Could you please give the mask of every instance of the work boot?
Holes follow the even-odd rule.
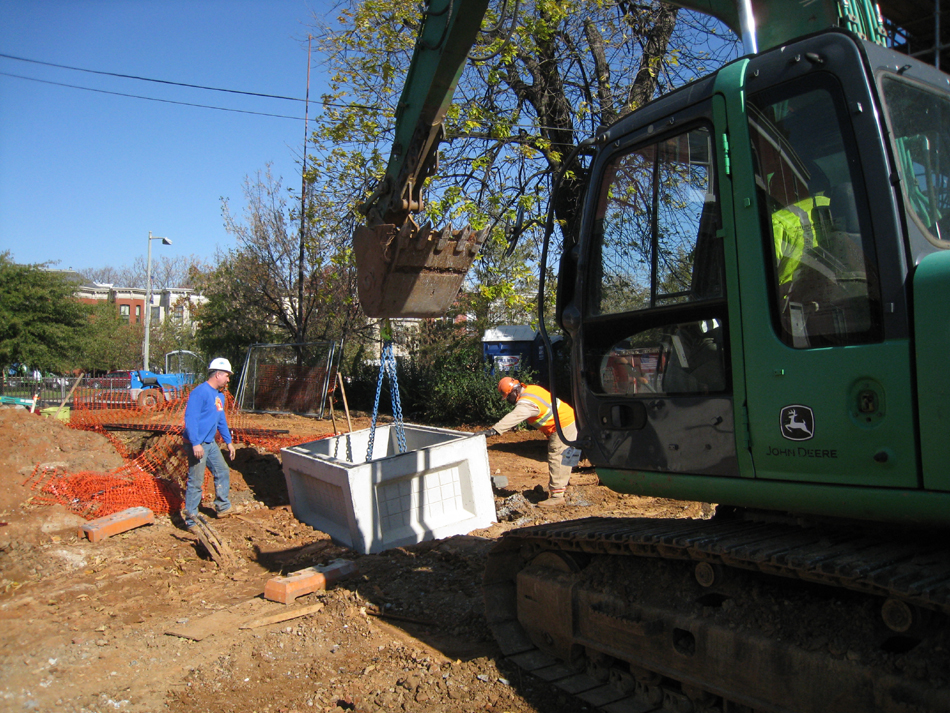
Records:
[[[230,506],[223,510],[216,512],[216,518],[221,519],[229,517],[235,513],[234,507]]]
[[[538,506],[546,508],[560,507],[566,503],[566,498],[562,495],[558,496],[550,496],[546,499],[538,503]]]

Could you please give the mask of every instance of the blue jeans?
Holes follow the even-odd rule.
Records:
[[[201,444],[204,450],[204,457],[198,460],[194,455],[192,444],[185,442],[185,447],[188,457],[189,471],[185,495],[185,507],[183,515],[186,527],[193,524],[192,515],[198,512],[201,501],[204,478],[206,467],[210,470],[213,476],[215,491],[214,507],[217,512],[225,511],[230,507],[229,494],[229,468],[219,446],[214,442]]]

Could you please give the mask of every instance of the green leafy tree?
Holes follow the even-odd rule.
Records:
[[[394,342],[406,356],[397,358],[397,374],[404,417],[408,420],[443,425],[470,425],[497,420],[507,407],[497,393],[497,377],[488,373],[482,361],[480,336],[473,331],[471,324],[443,319],[434,319],[416,323],[413,329],[395,329]],[[370,412],[373,407],[378,383],[379,363],[368,361],[365,349],[359,349],[353,359],[344,361],[344,369],[348,378],[347,390],[349,407]],[[390,379],[386,377],[380,386],[379,412],[392,415],[392,396]]]
[[[61,275],[36,265],[16,265],[8,251],[0,254],[0,363],[7,364],[19,363],[46,372],[62,372],[74,368],[77,364],[82,332],[87,323],[85,308],[73,297],[74,285]]]
[[[617,120],[665,90],[707,71],[736,53],[731,36],[721,42],[721,29],[709,19],[657,2],[635,4],[618,0],[532,0],[521,3],[517,17],[500,16],[493,4],[460,82],[446,122],[447,141],[441,145],[438,175],[430,180],[426,218],[439,226],[449,222],[491,228],[490,237],[471,271],[467,305],[485,327],[531,314],[537,288],[540,229],[555,176],[565,168],[564,161],[584,137]],[[388,159],[398,100],[422,18],[420,4],[406,0],[353,0],[342,5],[337,26],[320,28],[321,46],[328,68],[331,88],[325,97],[325,110],[313,138],[318,150],[308,177],[315,192],[342,195],[339,215],[354,208],[375,187]],[[552,205],[567,246],[573,241],[586,178],[584,161],[569,169]],[[520,239],[510,255],[506,253],[512,233]]]
[[[86,372],[137,368],[141,366],[144,334],[142,325],[130,324],[127,317],[123,319],[112,302],[101,301],[94,305],[86,306],[88,316],[82,335],[76,366]]]
[[[229,253],[219,257],[218,265],[210,271],[194,275],[193,280],[208,301],[194,307],[193,317],[197,323],[195,341],[201,352],[207,355],[227,357],[234,366],[242,363],[251,344],[280,342],[281,338],[276,329],[271,326],[268,316],[257,309],[254,304],[242,303],[246,298],[246,287],[241,276],[243,272],[239,256]]]

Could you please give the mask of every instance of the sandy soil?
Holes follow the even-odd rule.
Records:
[[[363,557],[332,542],[327,535],[297,521],[290,509],[279,456],[240,446],[232,469],[232,498],[241,515],[212,523],[239,558],[239,566],[223,572],[175,516],[158,516],[155,523],[94,543],[76,536],[82,519],[61,506],[38,504],[28,482],[36,464],[56,464],[69,470],[111,470],[123,463],[109,439],[16,409],[3,408],[0,417],[0,711],[217,711],[290,713],[294,711],[575,711],[578,703],[514,670],[498,653],[484,620],[479,586],[486,553],[505,530],[526,524],[595,515],[691,516],[699,513],[699,505],[619,495],[600,486],[592,469],[577,469],[569,493],[570,505],[551,512],[535,506],[547,481],[544,437],[528,430],[491,439],[488,456],[493,473],[509,477],[508,488],[495,494],[501,521],[489,529]],[[261,598],[267,579],[340,558],[356,560],[360,575],[285,606]],[[260,416],[254,425],[304,434],[331,432],[331,422],[288,416]],[[270,615],[316,606],[319,611],[280,623],[241,628]],[[121,436],[132,454],[148,447],[148,437],[135,431]],[[355,418],[353,429],[366,428],[368,419]]]

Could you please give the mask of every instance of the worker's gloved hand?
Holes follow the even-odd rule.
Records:
[[[493,428],[477,431],[473,434],[477,436],[480,435],[484,435],[486,438],[494,436],[499,435],[497,431]]]

